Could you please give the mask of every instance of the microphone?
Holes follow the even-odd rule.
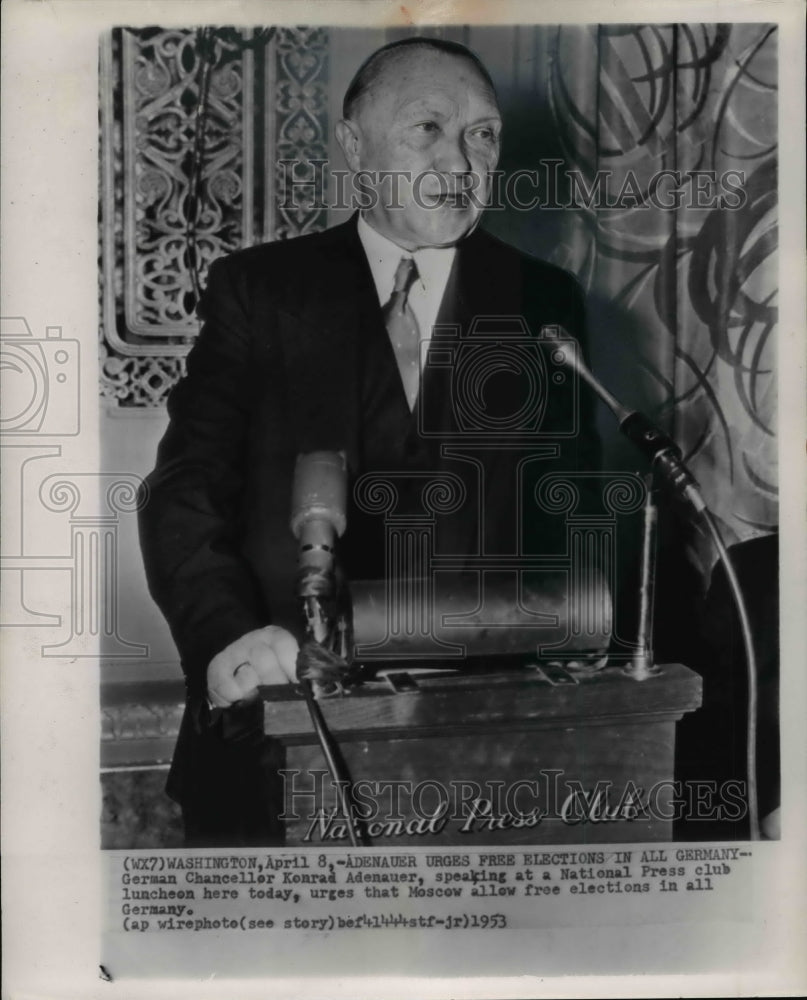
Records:
[[[620,431],[651,460],[653,470],[679,497],[688,503],[702,520],[711,536],[724,567],[739,619],[746,661],[747,693],[746,749],[750,840],[755,841],[760,839],[758,807],[756,752],[758,692],[756,658],[750,621],[738,578],[717,521],[702,498],[696,481],[684,464],[680,448],[641,412],[629,410],[604,387],[582,361],[578,345],[569,339],[552,344],[555,359],[578,374],[612,411],[618,422]]]
[[[298,455],[295,466],[292,493],[290,528],[299,545],[296,591],[299,598],[331,597],[334,589],[335,542],[346,529],[347,472],[344,452],[318,451]]]
[[[697,482],[687,468],[683,460],[681,451],[675,441],[658,428],[641,411],[629,410],[602,385],[582,360],[579,345],[572,341],[557,340],[552,346],[555,357],[578,375],[599,397],[613,413],[617,420],[620,432],[632,442],[651,462],[654,472],[670,486],[677,495],[691,505],[699,515],[705,511],[706,505],[700,493]]]
[[[334,656],[327,647],[332,635],[332,617],[329,607],[336,591],[334,571],[336,539],[344,533],[346,526],[347,472],[344,452],[317,451],[297,455],[293,479],[290,526],[294,537],[298,540],[298,568],[295,591],[302,602],[308,640],[301,646],[297,662],[297,672],[312,724],[336,789],[352,846],[357,847],[363,840],[353,807],[350,776],[345,769],[338,747],[331,735],[315,694],[315,683],[320,691],[333,689],[334,685],[330,678],[323,684],[313,679],[317,666],[333,667]]]

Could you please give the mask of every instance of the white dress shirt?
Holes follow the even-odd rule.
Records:
[[[404,250],[378,232],[360,215],[358,223],[358,233],[370,266],[380,304],[384,307],[392,293],[395,273],[402,257],[413,257],[417,267],[418,277],[409,291],[408,302],[419,325],[421,342],[428,342],[441,305],[456,251],[455,247],[439,248],[426,248],[413,251]],[[421,351],[421,366],[424,359],[425,351]]]

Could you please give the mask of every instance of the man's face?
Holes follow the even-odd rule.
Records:
[[[494,95],[470,60],[433,50],[421,49],[403,53],[391,60],[360,103],[353,122],[341,123],[338,135],[351,169],[379,174],[382,182],[374,188],[374,204],[364,215],[375,229],[406,250],[453,245],[474,228],[481,214],[488,189],[488,176],[498,163],[501,121]]]

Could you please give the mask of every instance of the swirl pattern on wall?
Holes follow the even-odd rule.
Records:
[[[777,320],[777,55],[775,26],[763,24],[681,24],[562,27],[557,30],[548,72],[548,93],[568,169],[578,178],[571,185],[574,209],[563,214],[564,241],[558,256],[577,272],[590,293],[615,305],[643,331],[634,356],[656,415],[674,434],[701,483],[705,497],[735,540],[775,529],[777,522],[775,333]],[[615,330],[593,330],[594,339],[614,338]]]

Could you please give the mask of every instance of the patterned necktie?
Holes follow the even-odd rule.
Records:
[[[408,300],[409,291],[418,276],[417,267],[412,257],[402,257],[396,270],[392,295],[382,310],[385,323],[394,351],[410,410],[414,409],[419,387],[420,371],[419,347],[420,333],[418,324]]]

